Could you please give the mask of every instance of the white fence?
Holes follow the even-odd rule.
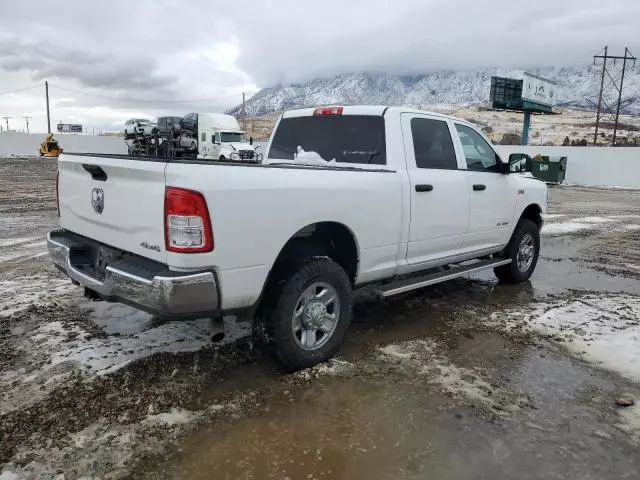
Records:
[[[68,134],[66,135],[55,135],[56,139],[64,150],[69,152],[84,153],[92,153],[127,154],[127,147],[122,137],[110,136],[101,136],[79,135]],[[27,134],[8,132],[2,132],[0,135],[0,156],[13,155],[32,155],[37,156],[39,151],[40,145],[46,138],[46,134]]]
[[[511,153],[527,153],[532,156],[539,154],[545,156],[566,156],[568,160],[565,183],[588,186],[633,188],[640,189],[640,147],[619,147],[615,148],[599,147],[497,146],[498,151],[506,158]],[[72,135],[57,135],[56,137],[63,149],[69,152],[92,153],[127,154],[127,148],[122,137],[106,136]],[[24,134],[2,132],[0,136],[0,156],[13,155],[38,155],[39,146],[47,134]],[[260,153],[266,153],[266,142],[254,142],[261,145]]]
[[[533,157],[538,154],[545,156],[567,156],[567,169],[564,183],[588,186],[634,188],[640,189],[640,147],[563,147],[541,146],[496,146],[501,156],[507,157],[511,153],[526,153]]]

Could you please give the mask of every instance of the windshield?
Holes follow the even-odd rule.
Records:
[[[221,142],[225,143],[229,143],[233,142],[240,143],[244,142],[244,135],[243,133],[235,132],[221,132]]]
[[[386,165],[386,152],[384,119],[380,116],[369,116],[349,115],[347,116],[317,116],[286,118],[279,123],[268,154],[268,159],[279,160],[295,160],[299,147],[306,152],[315,152],[323,159],[327,161],[335,160],[340,163],[349,163]]]

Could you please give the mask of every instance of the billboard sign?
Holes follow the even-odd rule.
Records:
[[[538,76],[525,72],[523,77],[522,100],[550,107],[555,107],[557,95],[557,85],[556,83]]]
[[[83,131],[83,125],[79,124],[67,124],[59,123],[57,126],[57,131],[60,133],[82,133]]]

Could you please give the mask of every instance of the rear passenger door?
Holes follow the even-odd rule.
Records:
[[[469,207],[469,194],[464,171],[460,170],[452,138],[455,133],[449,121],[440,117],[422,114],[406,113],[401,117],[407,167],[410,183],[411,208],[410,225],[407,254],[407,263],[416,265],[423,264],[426,268],[431,264],[441,264],[444,257],[454,257],[460,254],[463,247],[463,237],[467,230]]]

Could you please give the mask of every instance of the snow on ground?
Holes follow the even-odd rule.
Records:
[[[11,341],[15,350],[23,359],[19,365],[0,371],[0,385],[11,385],[0,393],[0,412],[8,412],[37,400],[67,380],[71,374],[79,370],[88,378],[110,374],[135,361],[160,353],[194,352],[211,345],[210,328],[210,319],[166,322],[127,306],[99,301],[95,302],[84,299],[77,291],[61,301],[61,293],[68,292],[70,282],[65,282],[63,287],[49,285],[48,290],[41,284],[29,285],[33,292],[25,292],[28,282],[0,282],[0,293],[4,284],[8,291],[5,304],[13,306],[0,313],[8,315],[24,310],[32,304],[40,305],[45,311],[25,312],[19,321],[11,320]],[[250,327],[242,323],[236,323],[233,317],[225,317],[226,336],[224,341],[218,344],[233,342],[250,333]],[[61,303],[56,309],[67,309],[67,313],[55,315],[50,318],[46,312],[51,308],[48,298],[54,298]],[[13,305],[17,298],[20,304]]]
[[[592,217],[581,217],[579,222],[596,224],[603,223],[607,223],[612,222],[615,220],[614,219],[602,217],[594,216],[590,216]]]
[[[566,347],[570,354],[604,369],[614,372],[640,384],[640,297],[630,294],[582,294],[494,312],[488,319],[488,326],[513,335],[535,334],[557,342]],[[378,347],[378,355],[386,362],[396,366],[409,375],[422,376],[430,383],[457,398],[468,398],[501,416],[531,405],[529,398],[525,395],[512,396],[493,387],[486,377],[486,372],[480,368],[464,368],[457,365],[441,352],[434,340],[415,340]],[[640,444],[640,404],[633,407],[618,409],[619,421],[616,427],[628,434],[631,441]]]
[[[490,323],[510,333],[536,333],[562,343],[571,354],[600,367],[619,374],[635,382],[640,383],[640,297],[626,294],[589,294],[578,297],[539,303],[532,309],[515,308],[493,313],[490,318]],[[640,405],[618,410],[620,421],[617,427],[628,433],[634,442],[640,443]]]
[[[627,224],[631,220],[639,220],[640,216],[634,215],[595,216],[578,217],[565,214],[547,214],[543,216],[545,223],[542,229],[542,235],[557,236],[598,229],[611,227],[626,230],[633,230],[640,227],[635,224]]]
[[[161,352],[189,352],[196,351],[212,343],[209,336],[210,326],[210,319],[201,319],[193,321],[179,321],[166,323],[133,335],[101,338],[94,338],[90,340],[72,344],[65,342],[60,345],[62,348],[50,354],[50,363],[46,369],[55,368],[58,364],[70,362],[78,367],[89,368],[94,373],[100,375],[110,373],[121,368],[131,362]]]
[[[49,302],[53,299],[60,301],[64,301],[72,292],[78,289],[67,279],[58,279],[43,275],[36,275],[28,277],[19,277],[12,280],[0,280],[0,317],[10,315],[24,310],[33,305],[41,305]]]
[[[563,222],[559,223],[553,223],[544,225],[542,229],[542,235],[561,235],[573,233],[586,230],[594,229],[596,227],[592,224],[583,223],[575,222]]]
[[[149,414],[145,422],[162,424],[171,426],[175,425],[186,424],[193,421],[197,414],[194,412],[185,409],[173,408],[166,412],[155,414]]]
[[[455,398],[465,398],[470,399],[483,405],[497,415],[504,416],[523,407],[529,405],[529,399],[520,395],[511,396],[504,392],[498,392],[484,378],[485,371],[477,366],[472,369],[461,367],[453,363],[444,355],[438,353],[438,344],[432,339],[425,340],[412,340],[396,344],[391,344],[378,348],[378,357],[384,361],[405,370],[409,369],[409,375],[425,378],[429,384],[434,385]]]
[[[500,326],[508,332],[532,332],[563,341],[569,351],[586,360],[623,375],[636,382],[640,382],[640,297],[624,294],[600,295],[589,294],[580,297],[539,303],[532,310],[512,309],[501,312],[496,312],[491,315],[491,322]]]
[[[34,242],[41,239],[38,237],[30,237],[26,238],[18,238],[0,239],[0,247],[6,247],[23,244],[25,243]]]
[[[636,405],[619,410],[620,419],[621,421],[615,426],[630,435],[632,439],[636,444],[640,444],[640,404],[636,404]]]

